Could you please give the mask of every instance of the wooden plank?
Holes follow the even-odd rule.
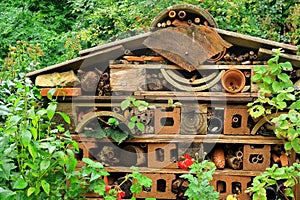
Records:
[[[57,88],[53,95],[54,96],[77,96],[81,95],[81,88]],[[47,96],[49,90],[53,89],[55,88],[42,88],[40,91],[41,96]]]
[[[98,51],[102,51],[102,50],[116,46],[122,45],[125,49],[132,50],[134,50],[146,48],[142,43],[148,36],[152,34],[152,32],[148,32],[146,33],[140,34],[138,35],[123,39],[108,43],[80,51],[79,54],[82,56],[89,54],[94,53]]]
[[[178,134],[174,135],[174,134],[169,135],[165,134],[160,135],[150,134],[145,134],[140,136],[136,136],[133,138],[124,142],[133,143],[172,143],[181,142],[186,143],[190,142],[221,143],[225,143],[248,144],[282,144],[285,142],[275,137],[270,137],[251,135],[252,136],[238,135],[240,136],[234,135],[213,134],[203,135],[184,135]],[[83,142],[113,142],[108,138],[98,139],[90,137],[86,137],[82,134],[79,133],[80,137],[75,135],[74,140],[79,140]]]
[[[293,45],[286,44],[273,41],[260,38],[252,36],[242,34],[230,31],[229,31],[216,28],[215,29],[222,37],[222,38],[231,43],[238,46],[242,46],[244,47],[257,49],[262,48],[272,49],[275,48],[281,48],[285,50],[287,51],[285,52],[297,53],[298,49],[298,47]]]
[[[34,80],[37,75],[55,72],[61,72],[71,70],[76,70],[80,68],[83,69],[89,67],[104,67],[104,70],[109,64],[109,60],[115,59],[123,55],[124,51],[125,50],[123,46],[119,45],[120,46],[116,46],[91,54],[70,60],[41,69],[26,74],[26,76]]]
[[[176,65],[169,65],[157,63],[158,64],[111,64],[110,67],[112,69],[128,69],[126,68],[138,69],[142,68],[147,69],[167,69],[182,70],[182,68]],[[226,69],[251,69],[255,67],[257,65],[200,65],[198,68],[199,71],[203,70],[207,70]]]
[[[300,56],[285,53],[281,53],[280,57],[279,62],[283,62],[287,61],[291,62],[291,64],[295,67],[300,68]],[[259,48],[258,55],[258,59],[264,60],[268,60],[273,57],[274,53],[272,50],[261,48]]]
[[[153,96],[157,96],[161,97],[163,96],[174,97],[174,96],[178,97],[182,96],[187,97],[199,97],[197,96],[206,97],[225,97],[223,98],[230,97],[241,98],[246,97],[250,97],[251,95],[251,93],[235,93],[215,92],[181,92],[173,91],[175,92],[169,91],[138,91],[134,93],[136,94],[134,95],[146,96],[150,97]]]
[[[139,172],[144,173],[153,173],[172,174],[180,174],[187,173],[187,171],[180,169],[171,169],[155,168],[139,167]],[[236,170],[226,169],[226,168],[223,170],[217,170],[216,169],[215,174],[220,175],[227,175],[229,174],[235,176],[256,176],[260,174],[262,172],[256,171],[252,171]],[[105,169],[109,172],[127,172],[129,173],[133,171],[130,168],[126,167],[105,167]]]

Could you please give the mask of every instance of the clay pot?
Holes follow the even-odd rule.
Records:
[[[244,88],[246,81],[246,79],[244,75],[240,70],[236,69],[229,69],[222,75],[222,79],[221,80],[223,88],[228,92],[232,93],[236,93],[240,92]]]

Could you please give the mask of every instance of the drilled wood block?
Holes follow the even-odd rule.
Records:
[[[271,149],[270,145],[244,145],[244,149],[243,166],[243,170],[248,170],[265,171],[266,168],[270,167],[271,151],[270,153]]]
[[[178,166],[175,162],[178,156],[177,155],[177,149],[176,144],[172,143],[167,143],[163,144],[148,144],[148,167],[151,168],[178,168]]]
[[[142,68],[137,69],[133,69],[129,68],[128,69],[124,68],[120,69],[116,68],[111,68],[110,71],[110,86],[112,91],[133,91],[144,90],[146,85],[146,70]]]
[[[204,152],[203,143],[189,142],[181,142],[177,144],[178,148],[178,157],[183,156],[186,154],[188,154],[192,157],[194,157],[197,152],[199,156],[203,155]]]
[[[155,109],[155,133],[158,134],[178,134],[180,130],[180,108],[176,108],[169,110],[158,108],[159,109]]]
[[[211,184],[220,194],[219,199],[222,200],[226,200],[226,197],[231,194],[236,194],[238,199],[245,200],[249,200],[251,199],[249,195],[248,194],[244,192],[247,188],[249,183],[251,182],[251,177],[242,176],[226,175],[218,175],[214,174],[213,177]]]
[[[250,133],[250,129],[248,126],[248,116],[249,118],[248,107],[246,106],[238,106],[228,105],[225,107],[224,114],[224,120],[225,118],[224,125],[224,129],[223,133],[229,135],[249,135]]]
[[[207,106],[204,104],[194,104],[188,105],[190,104],[186,105],[181,106],[181,127],[180,134],[191,135],[200,134],[204,135],[207,134]]]
[[[172,189],[172,183],[176,178],[175,174],[168,174],[150,173],[145,173],[142,175],[146,176],[152,180],[152,185],[149,191],[144,191],[136,195],[136,198],[147,198],[166,199],[176,199],[176,194],[175,194],[171,191]]]

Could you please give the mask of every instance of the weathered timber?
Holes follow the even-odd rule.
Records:
[[[190,142],[207,143],[226,143],[247,144],[282,144],[285,142],[275,137],[255,136],[251,136],[227,135],[219,134],[197,135],[163,134],[154,135],[152,134],[143,134],[145,135],[136,136],[129,141],[124,142],[141,143],[161,143],[176,142],[180,143],[182,142],[186,143]],[[83,134],[79,136],[74,136],[74,139],[78,141],[99,142],[111,142],[111,139],[98,139],[89,137],[85,137]]]
[[[111,90],[114,91],[134,91],[141,90],[145,89],[146,85],[146,70],[142,68],[137,69],[133,69],[129,68],[121,70],[113,68],[111,68],[110,71],[111,76],[110,81]]]
[[[298,47],[293,45],[286,44],[273,41],[260,38],[242,34],[230,31],[229,31],[216,28],[215,29],[220,35],[223,39],[229,42],[234,45],[239,46],[256,49],[263,48],[269,49],[276,48],[281,48],[285,50],[286,50],[286,52],[296,53],[298,51]]]
[[[109,60],[117,59],[119,57],[124,54],[125,48],[121,45],[117,45],[119,46],[113,46],[109,48],[87,55],[70,60],[57,64],[38,70],[26,74],[26,76],[32,78],[30,79],[34,79],[37,75],[55,72],[62,72],[70,70],[75,70],[89,68],[101,67],[105,69],[109,64]]]
[[[285,53],[284,52],[280,54],[280,57],[279,62],[284,62],[289,61],[295,67],[300,68],[300,56],[296,55]],[[259,48],[258,55],[258,59],[264,60],[268,60],[273,57],[274,53],[272,50],[261,48]]]
[[[184,69],[188,71],[192,71],[196,69],[200,65],[209,58],[221,52],[226,48],[230,48],[231,44],[223,40],[214,30],[209,27],[205,26],[191,26],[187,27],[181,26],[176,27],[171,27],[164,29],[159,30],[155,32],[142,42],[146,45],[146,46],[165,57],[169,60],[175,63]]]
[[[146,48],[142,43],[148,36],[152,34],[151,32],[147,32],[142,34],[137,35],[127,38],[119,40],[105,44],[90,48],[85,50],[82,50],[78,53],[82,56],[107,49],[113,47],[121,45],[125,48],[123,49],[132,50],[141,49]]]

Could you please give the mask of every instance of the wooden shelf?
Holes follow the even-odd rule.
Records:
[[[138,167],[138,171],[142,173],[152,173],[177,174],[182,174],[191,173],[187,170],[185,170],[178,168],[179,169],[167,168],[154,168],[142,167]],[[243,176],[256,176],[260,174],[262,172],[260,171],[251,171],[239,170],[235,170],[227,168],[226,168],[222,170],[216,170],[214,174],[217,175],[224,175]],[[116,173],[130,173],[133,171],[129,168],[131,167],[112,166],[108,166],[110,167],[105,167],[105,169],[107,172]],[[84,164],[80,161],[79,160],[77,167],[78,168],[83,166]]]
[[[217,135],[212,134],[204,135],[185,135],[177,134],[171,135],[163,134],[159,135],[153,134],[145,134],[141,136],[136,136],[129,140],[123,142],[136,143],[185,143],[189,142],[210,143],[225,143],[248,144],[282,144],[285,142],[275,137],[267,136],[245,135],[225,135],[221,134]],[[73,136],[76,141],[79,141],[91,143],[100,142],[114,142],[110,139],[106,138],[99,139],[91,137],[86,137],[80,134],[81,135],[75,135]]]
[[[245,103],[253,101],[253,99],[257,97],[257,93],[239,93],[233,94],[222,92],[186,92],[182,91],[178,92],[174,91],[136,91],[133,96],[128,91],[128,95],[108,96],[86,96],[88,95],[73,97],[66,98],[62,101],[76,103],[103,103],[112,102],[119,103],[125,99],[129,96],[134,97],[137,99],[141,99],[149,101],[149,102],[154,101],[166,101],[171,98],[174,100],[183,101],[206,101],[210,102],[210,101],[233,102],[245,102]]]

